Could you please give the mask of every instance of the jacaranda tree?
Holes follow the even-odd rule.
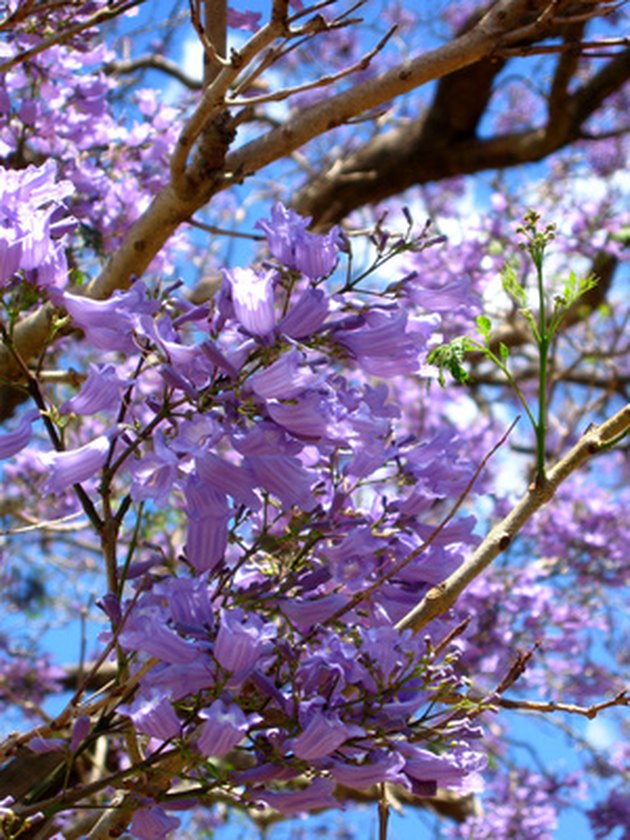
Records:
[[[442,815],[434,830],[448,840],[552,838],[564,808],[582,811],[582,828],[596,838],[630,836],[627,609],[630,563],[628,274],[622,262],[630,233],[626,169],[630,58],[622,0],[467,0],[409,3],[281,0],[229,8],[220,0],[4,0],[0,5],[0,405],[2,622],[0,626],[0,826],[5,838],[217,837],[237,812],[249,818],[252,833],[284,819],[315,813],[370,803],[383,840],[392,806]],[[569,760],[565,769],[538,742],[533,719],[558,723]]]

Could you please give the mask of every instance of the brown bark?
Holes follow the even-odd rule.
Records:
[[[546,125],[488,138],[478,137],[478,126],[492,95],[492,85],[504,62],[487,57],[470,67],[463,68],[441,79],[431,106],[415,123],[401,125],[375,137],[354,154],[314,178],[301,189],[293,204],[297,211],[313,218],[315,227],[322,229],[340,221],[354,210],[399,194],[410,187],[483,171],[506,168],[539,161],[586,136],[585,123],[607,98],[630,79],[630,48],[613,57],[588,81],[572,94],[560,95],[560,79],[553,90]],[[558,73],[566,73],[567,61],[559,60]]]

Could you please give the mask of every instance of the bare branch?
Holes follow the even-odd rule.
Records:
[[[139,70],[152,69],[161,71],[174,78],[186,87],[192,90],[201,90],[202,82],[186,75],[176,63],[160,55],[146,55],[134,59],[113,61],[104,66],[104,72],[108,75],[118,76],[132,74]]]
[[[242,107],[249,107],[271,101],[281,101],[301,92],[327,86],[345,77],[361,70],[365,70],[369,66],[371,59],[381,51],[394,32],[396,27],[392,27],[380,41],[356,63],[345,68],[336,73],[323,76],[314,81],[253,97],[241,97],[233,99],[227,99],[227,104]]]
[[[496,705],[507,709],[531,711],[541,713],[562,712],[584,716],[593,720],[602,710],[617,706],[630,707],[630,696],[627,690],[623,690],[610,699],[587,707],[554,701],[542,702],[522,700],[513,700],[502,697],[496,701]]]
[[[504,519],[494,527],[470,557],[452,574],[443,582],[429,591],[425,597],[395,626],[400,630],[411,628],[417,633],[431,621],[448,610],[467,586],[475,580],[493,560],[509,547],[525,523],[532,517],[534,513],[551,500],[560,484],[587,461],[610,446],[622,435],[630,431],[630,403],[614,416],[601,425],[588,430],[567,455],[548,471],[547,481],[541,486],[532,485],[524,496]]]

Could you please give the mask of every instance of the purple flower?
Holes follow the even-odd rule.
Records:
[[[155,693],[149,696],[139,695],[130,706],[120,706],[119,711],[132,719],[138,731],[160,740],[164,742],[181,734],[181,726],[176,714],[166,696],[162,694]]]
[[[32,423],[39,418],[39,411],[34,408],[25,414],[20,420],[16,429],[12,432],[0,434],[0,459],[4,459],[9,458],[21,451],[30,442],[32,435]]]
[[[234,675],[237,682],[243,681],[263,656],[271,651],[271,641],[277,635],[277,629],[272,623],[264,623],[260,617],[253,613],[245,614],[242,609],[234,609],[221,611],[220,625],[215,644],[214,653],[216,659],[222,668]]]
[[[171,832],[176,830],[180,824],[180,820],[167,814],[163,809],[157,806],[141,808],[135,811],[130,828],[133,837],[149,840],[165,840]]]
[[[279,331],[292,338],[303,339],[318,331],[327,318],[329,310],[329,300],[321,289],[307,288],[300,298],[278,325]]]
[[[137,349],[133,337],[134,331],[138,325],[140,316],[144,314],[153,315],[160,307],[159,301],[148,298],[145,285],[141,282],[137,282],[126,292],[117,291],[106,301],[94,300],[81,296],[64,293],[61,302],[73,320],[84,332],[90,343],[99,349],[131,353]]]
[[[72,728],[72,733],[69,747],[72,752],[76,751],[87,737],[91,729],[91,721],[89,716],[85,714],[81,714],[76,719]]]
[[[178,634],[166,626],[164,614],[155,607],[141,612],[133,612],[128,618],[119,637],[120,644],[125,650],[142,652],[168,663],[175,664],[193,663],[200,654],[197,647],[181,638]]]
[[[171,617],[178,629],[192,635],[197,635],[201,638],[205,638],[210,629],[214,626],[214,615],[210,601],[207,583],[200,579],[180,578],[169,577],[156,587],[156,592],[163,594],[168,598]]]
[[[353,764],[348,762],[336,761],[332,764],[330,770],[337,783],[353,789],[364,790],[376,784],[387,782],[394,784],[406,784],[406,779],[403,772],[405,761],[399,754],[382,751],[376,751],[367,755],[365,760],[359,764]]]
[[[270,791],[256,792],[255,799],[265,805],[286,815],[292,815],[322,809],[340,807],[333,795],[335,784],[332,779],[317,778],[307,787],[301,790],[286,792],[278,792]]]
[[[238,466],[223,459],[211,453],[205,453],[195,460],[196,470],[199,476],[220,491],[229,495],[239,504],[247,506],[250,510],[255,511],[259,509],[261,505],[259,498],[254,492],[255,480],[253,473],[243,465]]]
[[[421,783],[430,783],[442,787],[454,788],[462,792],[478,791],[484,788],[479,772],[485,768],[487,761],[486,757],[480,753],[476,753],[464,747],[457,747],[453,751],[439,755],[410,743],[402,743],[396,746],[398,750],[405,758],[405,765],[404,770],[408,777]]]
[[[301,632],[305,632],[315,625],[323,623],[347,603],[348,598],[340,593],[333,593],[317,598],[293,598],[280,601],[282,611],[293,625]]]
[[[216,684],[216,669],[210,659],[197,653],[196,658],[176,664],[161,663],[152,669],[143,680],[143,689],[150,691],[154,689],[165,694],[174,701],[212,687]]]
[[[44,493],[59,494],[71,486],[85,481],[93,477],[104,465],[111,447],[111,443],[107,435],[102,435],[87,444],[76,449],[67,451],[38,454],[38,458],[43,467],[49,474],[48,478],[43,487]]]
[[[260,24],[261,13],[248,11],[244,12],[238,11],[232,8],[227,8],[227,18],[228,26],[245,30],[252,32],[256,32]]]
[[[198,748],[203,755],[208,757],[225,755],[237,746],[245,735],[249,726],[262,720],[258,714],[246,716],[239,706],[233,703],[229,704],[219,699],[214,702],[209,708],[200,712],[199,716],[206,721],[197,743]]]
[[[172,451],[162,430],[158,429],[154,434],[153,443],[153,451],[132,462],[130,469],[133,476],[131,491],[132,498],[137,501],[152,499],[159,506],[163,507],[168,504],[174,484],[178,475],[179,459],[176,453]]]
[[[276,398],[293,399],[310,386],[317,384],[318,377],[305,364],[305,355],[296,349],[292,349],[284,354],[269,366],[257,372],[247,380],[256,395],[266,400]]]
[[[0,166],[0,284],[5,283],[20,268],[25,270],[29,280],[43,286],[57,285],[62,286],[66,281],[67,267],[64,248],[53,237],[62,237],[69,226],[56,224],[53,218],[62,206],[63,200],[74,191],[69,181],[56,182],[56,165],[50,158],[41,168],[30,166],[22,170],[7,170]]]
[[[587,812],[595,837],[599,840],[609,836],[615,829],[620,828],[625,830],[620,840],[630,840],[630,797],[626,791],[625,795],[621,790],[612,790],[606,799],[595,807]]]
[[[372,310],[364,316],[364,325],[356,329],[341,329],[334,333],[334,340],[351,353],[367,373],[383,377],[416,372],[420,363],[419,355],[426,342],[427,334],[409,331],[407,321],[407,313],[404,309],[391,313],[380,312]]]
[[[99,412],[111,413],[119,408],[122,388],[131,384],[130,380],[124,380],[117,376],[114,365],[100,365],[90,364],[90,369],[87,377],[79,393],[62,404],[60,410],[61,414],[73,413],[83,416],[92,415]]]
[[[249,268],[235,268],[230,270],[224,270],[224,275],[230,286],[234,310],[236,317],[243,328],[252,335],[263,336],[269,335],[273,331],[276,321],[274,302],[274,285],[275,271],[269,270],[260,274]]]
[[[229,519],[232,515],[225,494],[218,491],[208,482],[193,474],[188,479],[185,486],[188,518],[188,529],[186,547],[186,556],[191,565],[199,573],[215,569],[222,562],[227,544]]]
[[[365,730],[356,725],[343,723],[335,713],[325,713],[317,709],[308,714],[308,722],[299,736],[287,742],[286,748],[291,749],[298,758],[306,760],[312,760],[321,758],[333,752],[350,738],[361,737],[365,735]]]
[[[298,400],[291,402],[268,401],[267,409],[270,416],[278,425],[282,426],[295,436],[310,439],[319,439],[326,436],[328,416],[327,406],[321,395],[313,390],[302,395]]]
[[[254,225],[266,234],[270,254],[288,268],[300,271],[312,280],[327,276],[333,271],[337,263],[339,235],[338,228],[334,227],[329,233],[323,236],[306,231],[311,219],[302,217],[293,210],[285,207],[281,202],[276,202],[271,211],[271,219],[260,220]]]
[[[275,496],[286,506],[296,505],[305,510],[312,510],[316,505],[311,490],[315,478],[306,470],[302,466],[298,459],[291,456],[277,455],[262,455],[258,456],[247,456],[243,462],[251,469],[259,485]]]

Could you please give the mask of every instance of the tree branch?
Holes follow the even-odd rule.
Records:
[[[417,633],[432,620],[447,611],[456,601],[459,596],[490,564],[494,559],[509,547],[525,523],[544,505],[551,500],[560,484],[592,457],[612,445],[622,435],[630,432],[630,403],[600,426],[587,431],[567,455],[548,471],[546,482],[540,487],[533,485],[505,518],[493,528],[471,556],[452,574],[443,582],[430,590],[425,597],[395,626],[400,630],[410,628]]]

